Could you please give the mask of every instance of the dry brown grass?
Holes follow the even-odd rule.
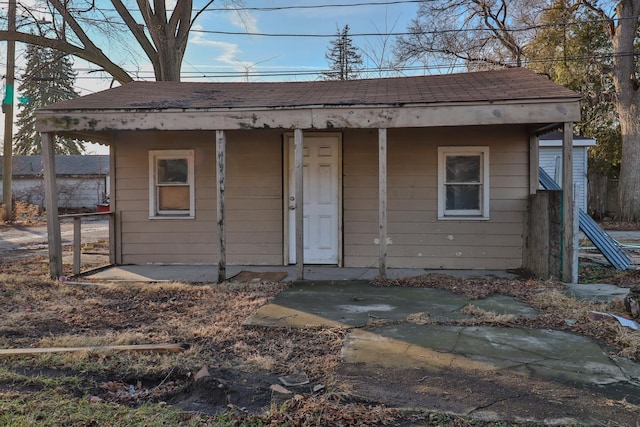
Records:
[[[513,323],[517,317],[511,314],[497,314],[494,312],[485,310],[473,304],[469,304],[464,307],[460,312],[462,314],[475,317],[479,321],[486,325],[496,326],[509,325]],[[475,320],[473,323],[477,323]]]
[[[12,212],[13,224],[22,225],[29,225],[41,223],[43,219],[42,214],[42,209],[40,206],[31,204],[21,200],[14,200],[13,203]],[[5,218],[6,210],[6,206],[2,203],[0,206],[0,218]],[[0,222],[0,225],[5,225],[4,222]]]
[[[398,416],[397,412],[380,406],[359,404],[348,384],[343,384],[338,374],[345,331],[327,328],[305,329],[248,327],[242,325],[247,317],[288,286],[280,283],[197,285],[178,283],[143,283],[78,285],[48,280],[46,258],[33,258],[2,265],[0,278],[0,347],[43,347],[159,343],[189,343],[191,348],[182,353],[155,354],[89,352],[0,359],[0,374],[8,377],[3,384],[24,384],[15,375],[44,369],[77,374],[79,384],[72,387],[74,395],[63,397],[70,402],[74,396],[90,395],[97,401],[136,405],[141,403],[135,395],[125,393],[133,387],[140,396],[157,397],[154,393],[169,386],[177,393],[188,389],[187,382],[202,366],[207,366],[212,375],[231,387],[244,387],[248,394],[256,384],[268,385],[279,376],[304,372],[312,383],[325,386],[321,394],[305,392],[282,397],[267,395],[273,404],[267,412],[246,412],[237,408],[236,420],[244,420],[249,424],[334,425],[360,421],[363,425],[390,422]],[[588,311],[621,312],[620,303],[598,304],[577,301],[562,294],[559,283],[528,280],[461,280],[446,276],[427,275],[422,277],[389,283],[398,286],[427,286],[450,290],[473,299],[499,293],[513,296],[526,301],[542,313],[532,319],[498,315],[470,304],[463,311],[472,318],[462,322],[481,325],[520,326],[569,330],[594,337],[615,347],[620,355],[638,360],[640,356],[640,336],[612,322],[591,320]],[[415,313],[406,320],[420,325],[433,322],[427,313]],[[144,385],[153,378],[155,387]],[[29,400],[22,395],[15,400]],[[4,388],[0,380],[0,396]]]
[[[260,371],[280,375],[304,370],[310,377],[329,384],[332,378],[324,378],[338,362],[343,333],[336,330],[312,330],[248,328],[243,326],[244,319],[286,286],[278,283],[203,285],[190,285],[178,283],[138,284],[76,285],[28,277],[17,278],[3,273],[0,277],[0,310],[5,314],[0,321],[0,347],[52,347],[163,343],[189,343],[191,348],[179,356],[181,369],[195,372],[203,365],[237,369],[245,372]],[[42,363],[42,358],[56,359],[58,368],[76,369],[82,365],[87,370],[112,370],[121,374],[133,372],[151,374],[175,366],[177,355],[109,355],[96,362],[95,355],[86,352],[60,356],[41,356],[17,363]]]
[[[618,300],[608,303],[597,302],[579,301],[562,294],[558,290],[533,296],[529,302],[536,308],[551,314],[558,319],[563,319],[570,324],[572,330],[608,343],[617,350],[618,355],[640,362],[640,330],[633,330],[627,327],[622,327],[615,319],[601,320],[595,320],[588,314],[593,311],[613,313],[625,317],[623,303]]]

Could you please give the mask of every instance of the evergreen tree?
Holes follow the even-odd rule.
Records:
[[[354,45],[349,33],[349,26],[345,25],[342,30],[337,29],[336,38],[331,41],[331,46],[325,56],[329,64],[329,71],[323,73],[324,80],[345,80],[356,79],[359,75],[359,71],[362,67],[363,61],[358,48]]]
[[[19,86],[21,111],[17,114],[17,131],[14,144],[14,155],[27,155],[42,154],[40,134],[35,130],[35,110],[45,105],[79,96],[74,87],[76,74],[72,67],[72,62],[69,56],[54,50],[33,45],[28,45],[26,53],[27,62],[25,75],[22,82]],[[84,142],[73,139],[56,137],[56,154],[81,154],[84,150]]]

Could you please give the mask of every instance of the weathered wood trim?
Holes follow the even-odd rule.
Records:
[[[529,191],[530,194],[536,194],[539,186],[539,137],[536,135],[531,135],[529,139],[529,182],[530,186]]]
[[[116,264],[116,221],[116,215],[113,209],[110,213],[108,220],[109,232],[109,263],[112,265]]]
[[[41,140],[44,169],[45,199],[47,223],[50,276],[55,279],[61,276],[63,272],[62,253],[61,233],[57,207],[58,196],[57,191],[55,165],[55,143],[53,133],[41,133]]]
[[[314,106],[284,109],[243,109],[169,110],[140,111],[132,110],[39,111],[36,116],[36,129],[42,132],[99,132],[121,130],[189,130],[286,129],[390,128],[519,124],[542,124],[573,121],[578,121],[580,117],[579,101],[573,100],[546,100],[494,103],[476,103],[391,106],[360,106],[336,107]]]
[[[116,164],[118,134],[116,133],[113,138],[113,142],[109,145],[110,177],[109,175],[110,182],[109,199],[111,215],[109,218],[109,236],[110,264],[122,264],[121,228],[119,218],[117,211]]]
[[[339,140],[338,157],[338,224],[338,267],[344,267],[344,201],[343,190],[344,186],[343,179],[343,133],[337,133],[336,136]]]
[[[574,265],[574,247],[573,188],[573,164],[572,160],[573,152],[573,122],[565,122],[563,128],[563,145],[562,149],[563,157],[562,162],[563,166],[562,175],[562,216],[563,220],[562,255],[562,280],[565,282],[575,282],[573,277]]]
[[[75,217],[73,220],[73,275],[76,275],[80,274],[81,266],[81,229],[82,221],[81,217]]]
[[[572,213],[573,217],[573,234],[572,248],[573,246],[572,260],[571,283],[578,283],[578,275],[579,255],[578,251],[579,245],[579,211],[580,208],[577,202],[576,204],[577,188],[577,184],[574,184],[573,189],[573,209]]]
[[[386,277],[387,245],[387,129],[382,128],[378,130],[379,171],[378,175],[379,181],[379,242],[379,276],[383,278]]]
[[[226,234],[225,211],[225,187],[226,165],[226,135],[224,131],[218,130],[216,133],[216,165],[217,179],[216,194],[217,216],[217,223],[219,242],[218,282],[221,283],[226,280]]]
[[[76,352],[93,352],[116,351],[139,351],[162,352],[179,352],[187,350],[189,345],[183,344],[171,344],[149,344],[127,345],[88,346],[86,347],[56,347],[34,348],[26,348],[0,349],[0,355],[6,355],[11,356],[53,353]]]
[[[282,205],[283,219],[283,265],[288,265],[291,263],[290,232],[290,222],[295,220],[291,214],[290,205],[291,203],[289,199],[291,196],[290,186],[292,185],[290,178],[290,169],[292,160],[290,156],[290,145],[291,143],[289,135],[282,135],[282,165],[283,187]]]
[[[294,147],[295,169],[294,178],[295,176],[295,212],[296,246],[296,264],[297,278],[300,280],[304,279],[304,215],[304,193],[303,189],[304,183],[303,177],[304,153],[304,138],[302,129],[295,129],[294,134]]]

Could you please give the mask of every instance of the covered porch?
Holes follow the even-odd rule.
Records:
[[[97,94],[43,108],[38,114],[37,126],[42,135],[48,207],[54,205],[57,198],[53,157],[56,134],[104,142],[110,146],[112,159],[116,159],[118,150],[136,143],[133,133],[150,132],[165,135],[171,132],[200,132],[201,144],[214,154],[203,159],[215,174],[215,193],[208,197],[215,205],[215,227],[207,228],[211,241],[206,245],[215,245],[211,262],[216,268],[218,283],[231,277],[228,256],[229,241],[228,154],[230,137],[241,131],[255,135],[268,129],[292,134],[293,171],[290,178],[296,191],[292,199],[303,200],[306,185],[303,160],[306,134],[313,132],[346,132],[353,129],[367,130],[373,135],[369,149],[377,142],[377,181],[371,187],[370,201],[376,204],[368,213],[371,218],[377,213],[376,237],[366,241],[369,252],[376,251],[375,267],[364,269],[380,277],[389,277],[390,212],[389,199],[389,134],[400,129],[420,129],[426,134],[432,129],[466,129],[468,134],[475,126],[494,129],[494,138],[506,129],[517,130],[522,160],[511,168],[507,159],[500,161],[504,171],[519,171],[518,201],[524,207],[527,192],[536,194],[538,186],[538,136],[556,128],[564,129],[563,154],[563,188],[571,188],[572,122],[579,119],[578,96],[524,69],[407,79],[384,79],[350,82],[307,82],[303,84],[199,84],[135,83],[111,90],[109,94]],[[282,269],[294,269],[295,279],[305,279],[310,273],[304,251],[305,235],[303,202],[285,207],[295,226],[294,232],[282,240],[282,245],[295,247],[294,266],[284,259]],[[563,192],[562,280],[570,281],[577,270],[574,256],[572,191]],[[62,275],[58,213],[48,210],[50,268],[53,278]],[[126,210],[122,210],[117,194],[122,189],[118,186],[115,166],[111,164],[112,189],[111,209],[115,219],[115,264],[124,264],[118,253],[122,238],[122,230],[118,229]],[[488,229],[477,225],[479,220],[489,224],[489,212],[480,212],[477,218],[442,218],[433,206],[441,201],[431,198],[432,205],[422,210],[434,216],[429,221],[450,227],[458,222],[466,222],[466,229]],[[158,220],[138,209],[138,223],[159,224]],[[309,92],[320,83],[336,92]],[[488,236],[500,231],[479,231],[474,244],[481,243],[484,233]],[[512,85],[506,94],[496,92],[496,85]],[[234,102],[216,98],[227,89]],[[473,92],[464,88],[471,82],[479,85]],[[510,246],[520,252],[524,246],[518,242]],[[140,103],[139,98],[150,94],[153,99]],[[185,90],[193,92],[194,99],[185,98]],[[185,149],[185,144],[175,144],[172,149]],[[143,168],[142,157],[138,154],[137,165]],[[434,194],[439,187],[434,184],[429,190]],[[425,140],[419,138],[411,142],[418,145]],[[508,181],[510,172],[505,172],[503,183]],[[152,141],[147,140],[148,149],[153,151]],[[336,266],[344,267],[340,256]],[[436,144],[432,144],[432,153],[436,153]],[[195,218],[193,211],[185,219]],[[525,239],[518,230],[517,239]],[[502,198],[508,201],[510,192]],[[163,231],[155,227],[156,235]],[[451,143],[445,139],[438,144]]]

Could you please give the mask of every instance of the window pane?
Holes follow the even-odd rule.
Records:
[[[480,210],[480,195],[482,186],[478,185],[446,185],[446,210]]]
[[[175,183],[187,183],[188,177],[188,159],[162,159],[158,160],[157,169],[158,178],[157,182],[160,184]]]
[[[481,156],[475,155],[460,155],[456,156],[446,156],[446,183],[480,183],[481,160]]]
[[[158,188],[158,208],[160,211],[171,210],[184,210],[188,211],[190,208],[189,198],[190,200],[189,187],[187,186],[162,186]]]

